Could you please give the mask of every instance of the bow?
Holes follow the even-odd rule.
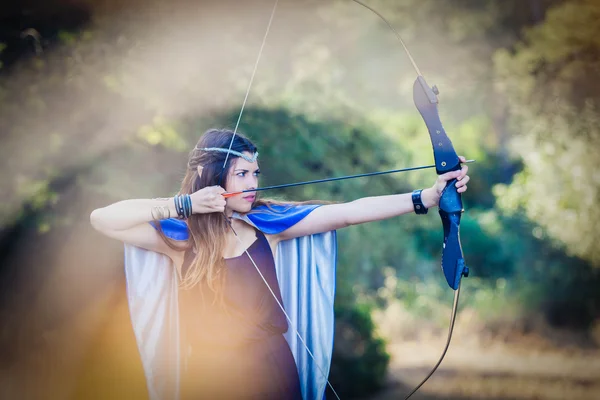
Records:
[[[465,263],[460,240],[459,228],[461,216],[463,212],[462,198],[455,185],[458,180],[454,179],[447,183],[441,195],[439,203],[439,213],[443,226],[443,241],[441,267],[448,285],[454,290],[454,298],[447,340],[446,345],[440,358],[427,377],[406,396],[405,400],[411,397],[433,374],[441,363],[449,347],[456,315],[462,276],[468,276],[469,270]],[[455,150],[451,141],[447,135],[440,119],[437,105],[439,92],[436,86],[430,87],[421,73],[400,35],[382,15],[372,8],[357,0],[351,0],[368,9],[380,17],[397,36],[418,75],[413,86],[413,100],[427,127],[431,139],[436,171],[438,175],[461,169],[461,162]],[[236,124],[227,155],[223,165],[224,170],[249,94],[252,84],[275,13],[278,1],[276,0],[267,27]],[[282,310],[291,325],[292,321],[247,250],[245,252]],[[297,329],[293,327],[298,337],[315,363],[320,372],[324,374],[323,368],[317,363]],[[298,183],[303,184],[319,183],[330,180],[345,179],[350,177],[343,177]],[[229,225],[238,241],[242,243],[230,222]],[[328,385],[338,400],[339,397],[328,380]],[[409,168],[405,170],[427,168],[431,166]],[[240,193],[228,193],[226,197]],[[397,170],[382,173],[401,172]],[[276,185],[277,188],[290,185]],[[270,187],[263,190],[276,188]]]
[[[455,320],[460,290],[461,278],[468,276],[469,270],[465,263],[460,240],[459,228],[461,216],[463,212],[462,198],[455,185],[457,180],[452,178],[446,185],[441,195],[439,203],[439,214],[442,220],[444,237],[442,251],[441,267],[448,285],[454,290],[454,298],[446,344],[441,356],[436,364],[423,381],[418,385],[406,396],[405,400],[411,397],[433,374],[441,363],[449,347]],[[461,169],[461,163],[450,139],[447,135],[440,119],[437,104],[439,91],[435,85],[430,87],[425,80],[399,33],[393,27],[380,13],[358,0],[352,0],[371,11],[381,18],[396,35],[417,73],[417,77],[413,85],[413,100],[427,127],[432,145],[436,171],[438,175]]]

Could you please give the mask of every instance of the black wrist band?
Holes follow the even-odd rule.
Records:
[[[422,189],[420,189],[412,192],[412,197],[413,207],[416,214],[427,214],[428,210],[424,205],[422,201],[421,196]]]

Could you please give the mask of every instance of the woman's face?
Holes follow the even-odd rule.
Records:
[[[235,192],[258,188],[258,179],[260,172],[257,161],[251,163],[241,157],[237,157],[232,163],[226,185],[224,189],[228,192]],[[238,195],[227,199],[227,208],[235,212],[245,213],[250,211],[255,200],[256,196],[255,191]],[[245,155],[252,156],[249,152],[244,152]]]

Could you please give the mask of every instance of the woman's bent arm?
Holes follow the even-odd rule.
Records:
[[[159,212],[160,208],[166,211],[164,218],[177,217],[177,212],[172,198],[164,199],[133,199],[120,201],[107,206],[93,211],[90,216],[90,221],[93,227],[99,231],[113,231],[126,230],[141,224],[153,221],[153,208]]]
[[[177,252],[170,248],[158,233],[148,222],[154,221],[153,212],[158,217],[161,212],[163,218],[177,216],[173,199],[133,199],[121,201],[93,211],[90,216],[90,222],[94,228],[108,237],[143,248],[165,254],[173,258]]]
[[[173,258],[181,255],[181,251],[174,250],[167,244],[153,227],[148,222],[158,219],[164,219],[178,216],[173,198],[159,198],[157,199],[138,199],[124,200],[93,211],[90,216],[91,223],[94,228],[109,237],[147,249],[160,252]],[[190,195],[192,213],[197,214],[213,212],[224,212],[226,203],[222,195],[224,189],[218,186],[211,186],[199,190]]]

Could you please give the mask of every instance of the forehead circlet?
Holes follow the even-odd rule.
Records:
[[[209,151],[227,153],[240,157],[247,161],[252,163],[256,161],[258,157],[259,152],[256,152],[250,157],[242,153],[238,152],[234,150],[222,148],[201,148],[197,147],[194,149],[204,151]]]

